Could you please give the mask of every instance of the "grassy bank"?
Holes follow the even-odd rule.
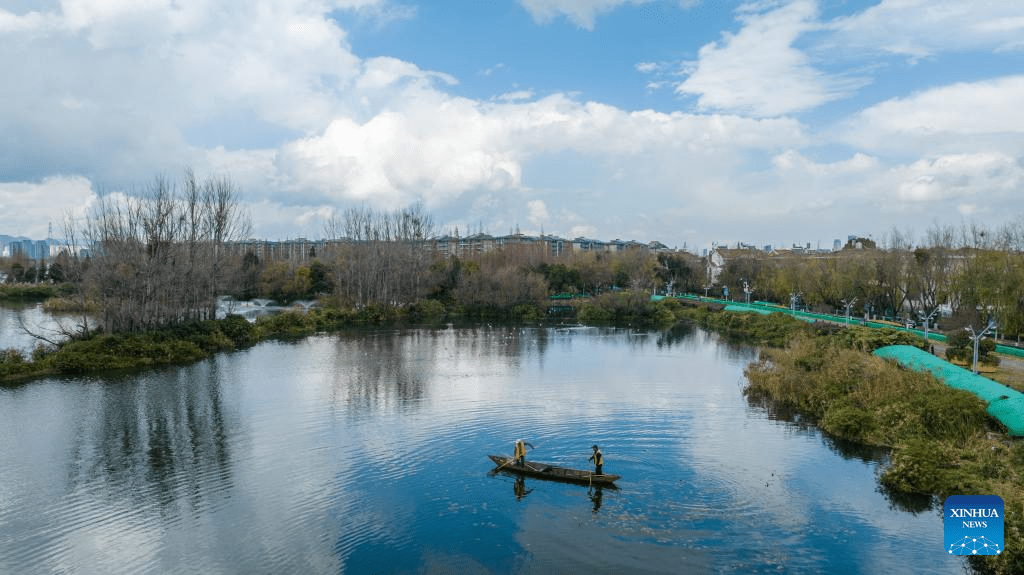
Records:
[[[881,477],[881,484],[892,493],[918,493],[944,497],[956,494],[992,494],[1001,496],[1005,503],[1005,552],[1000,556],[970,557],[969,562],[978,572],[998,574],[1024,573],[1024,520],[1024,443],[1007,439],[999,423],[986,415],[984,402],[968,392],[952,389],[927,375],[905,369],[869,354],[877,345],[852,331],[828,337],[799,336],[784,349],[763,349],[761,359],[747,368],[749,383],[746,392],[750,398],[793,409],[816,420],[821,429],[832,436],[864,444],[891,448],[891,464]]]
[[[59,286],[51,284],[16,284],[12,285],[0,285],[0,301],[39,301],[58,296],[64,293]]]
[[[0,381],[12,382],[50,375],[77,375],[114,370],[127,370],[197,361],[218,352],[243,348],[270,338],[293,339],[321,332],[333,331],[352,326],[383,323],[397,319],[397,314],[370,308],[355,310],[326,309],[313,309],[308,312],[291,311],[261,318],[253,324],[240,316],[230,316],[224,319],[193,322],[151,332],[134,334],[113,334],[95,333],[88,337],[70,340],[55,349],[38,348],[28,357],[15,350],[0,350]]]
[[[221,320],[198,321],[151,332],[132,334],[116,334],[94,333],[87,337],[70,340],[55,348],[39,347],[28,356],[16,350],[0,350],[0,383],[18,382],[50,375],[78,375],[108,371],[142,369],[161,365],[191,363],[219,352],[243,348],[267,339],[296,339],[319,333],[329,333],[362,326],[414,323],[438,323],[449,320],[474,320],[487,319],[521,321],[534,321],[545,316],[540,307],[519,305],[508,309],[449,309],[433,299],[418,304],[399,309],[367,306],[357,309],[343,309],[335,307],[313,308],[307,311],[296,310],[262,317],[252,324],[241,316],[231,316]]]
[[[798,334],[811,334],[816,329],[811,324],[784,314],[775,314],[765,315],[754,313],[743,313],[723,312],[720,305],[681,304],[678,300],[663,300],[663,302],[671,302],[676,305],[675,314],[677,318],[693,321],[704,328],[721,334],[731,340],[755,345],[782,346]]]

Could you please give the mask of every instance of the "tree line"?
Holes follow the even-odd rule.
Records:
[[[199,178],[189,169],[179,181],[160,176],[133,194],[106,194],[85,219],[66,221],[65,234],[70,244],[90,247],[88,252],[66,252],[50,263],[42,277],[74,286],[74,298],[109,332],[137,332],[215,316],[218,296],[229,295],[238,299],[269,298],[283,304],[310,299],[339,308],[399,310],[427,304],[478,316],[496,316],[518,307],[543,308],[551,295],[595,295],[614,290],[704,293],[710,286],[706,260],[685,252],[656,253],[636,248],[617,252],[571,251],[555,256],[541,243],[512,245],[486,252],[449,257],[429,248],[440,227],[421,205],[390,211],[354,206],[331,218],[323,229],[327,247],[302,259],[261,259],[256,253],[225,249],[226,245],[249,237],[251,219],[240,207],[238,187],[224,177]],[[941,319],[947,328],[981,324],[991,314],[1001,334],[1024,334],[1024,216],[993,231],[980,226],[931,226],[920,240],[895,228],[878,243],[866,239],[834,253],[772,256],[756,250],[734,250],[714,288],[729,287],[734,299],[750,289],[752,298],[788,306],[794,297],[800,305],[831,313],[854,301],[851,314],[888,318],[918,318],[942,306],[952,316]],[[16,261],[24,275],[31,262]]]
[[[215,317],[219,295],[239,299],[268,298],[285,305],[297,300],[316,300],[325,305],[347,309],[375,308],[392,311],[430,304],[473,316],[499,317],[518,307],[540,311],[552,294],[594,295],[617,288],[649,292],[671,282],[679,290],[697,290],[703,276],[703,263],[693,254],[673,253],[654,254],[637,248],[615,253],[581,252],[555,257],[541,245],[518,245],[484,253],[448,257],[430,248],[440,228],[431,215],[420,205],[389,211],[354,206],[332,217],[323,228],[327,247],[300,262],[289,259],[262,259],[255,253],[226,248],[250,236],[251,218],[240,208],[239,189],[228,178],[200,177],[188,169],[179,180],[157,175],[149,184],[128,194],[106,193],[83,219],[64,218],[66,244],[84,249],[67,249],[40,269],[38,280],[71,285],[70,306],[82,310],[85,333],[97,325],[108,333],[138,333]],[[7,262],[23,273],[8,276],[8,281],[36,280],[23,272],[32,262]]]
[[[719,280],[719,286],[729,286],[731,292],[743,298],[745,283],[755,299],[789,305],[794,295],[799,305],[826,312],[844,311],[848,302],[854,302],[850,313],[858,317],[866,313],[873,317],[917,321],[942,307],[942,321],[948,329],[959,329],[966,325],[984,326],[990,316],[998,325],[999,333],[1017,337],[1024,332],[1024,221],[1023,217],[994,230],[977,225],[950,226],[932,225],[920,240],[914,241],[912,234],[893,228],[880,243],[864,242],[857,248],[851,240],[841,251],[819,254],[772,256],[752,250],[737,255],[727,262]]]

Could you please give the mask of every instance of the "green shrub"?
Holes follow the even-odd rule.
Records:
[[[20,351],[14,348],[8,348],[10,349],[0,350],[0,364],[17,365],[25,362],[24,357]]]
[[[936,388],[920,392],[910,402],[911,411],[921,420],[923,433],[927,438],[964,441],[986,426],[988,416],[985,403],[968,391],[945,388]]]
[[[861,441],[872,433],[876,425],[876,421],[873,414],[864,409],[847,404],[834,406],[827,410],[824,417],[820,423],[822,429],[838,437],[855,441]]]
[[[910,345],[922,349],[927,349],[927,343],[924,338],[908,331],[889,328],[876,329],[862,326],[849,326],[835,333],[832,337],[834,341],[845,347],[866,352],[871,352],[882,347],[894,345]]]
[[[541,310],[536,304],[528,303],[514,305],[510,313],[511,320],[519,321],[526,321],[524,322],[536,321],[544,317]]]
[[[257,338],[257,331],[254,325],[241,315],[232,314],[226,317],[218,323],[218,327],[223,334],[233,342],[235,346],[242,347],[249,345],[255,342]]]
[[[891,464],[881,477],[881,484],[898,493],[941,494],[948,483],[949,477],[950,461],[954,459],[947,445],[920,438],[912,438],[894,453]]]
[[[578,316],[579,321],[585,324],[594,325],[602,325],[610,323],[614,320],[614,312],[610,309],[605,308],[597,305],[585,304],[580,309]]]
[[[445,306],[440,301],[429,299],[418,303],[411,307],[410,311],[410,315],[414,320],[421,321],[426,321],[443,319],[446,314]]]

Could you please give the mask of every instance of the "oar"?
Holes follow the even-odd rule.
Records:
[[[498,470],[499,470],[506,465],[507,465],[513,461],[514,461],[514,458],[510,458],[504,463],[500,465],[495,469]]]

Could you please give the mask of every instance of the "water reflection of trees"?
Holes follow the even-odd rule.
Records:
[[[415,406],[425,395],[427,371],[435,360],[436,346],[429,343],[434,336],[431,330],[418,330],[401,335],[397,332],[358,333],[339,336],[335,342],[336,352],[333,356],[334,391],[335,399],[356,407],[371,408],[375,411],[382,408]]]
[[[230,483],[230,457],[219,385],[214,362],[204,362],[195,366],[104,381],[94,428],[85,430],[76,437],[68,480],[71,488],[84,484],[95,484],[165,508],[184,498],[194,510],[209,506],[208,493],[227,492],[218,488],[221,483]]]
[[[817,426],[817,422],[794,409],[765,398],[758,398],[747,395],[749,405],[766,411],[770,420],[785,422],[791,429],[805,434],[818,436],[829,449],[846,460],[856,459],[865,463],[876,464],[883,467],[889,464],[890,450],[886,448],[866,445],[828,435]],[[916,514],[931,511],[937,508],[941,509],[940,503],[936,497],[930,495],[897,493],[888,489],[883,485],[879,485],[879,490],[885,497],[891,508]]]
[[[390,408],[407,409],[417,407],[430,391],[431,384],[438,376],[438,370],[464,362],[476,363],[500,361],[501,365],[517,369],[523,359],[533,356],[543,357],[550,343],[551,335],[549,329],[506,326],[466,328],[450,326],[440,329],[418,329],[387,331],[353,331],[337,336],[330,370],[334,377],[333,400],[355,407],[377,410]]]
[[[668,329],[660,332],[657,342],[658,348],[669,348],[692,340],[697,332],[696,324],[688,322],[681,322]]]

